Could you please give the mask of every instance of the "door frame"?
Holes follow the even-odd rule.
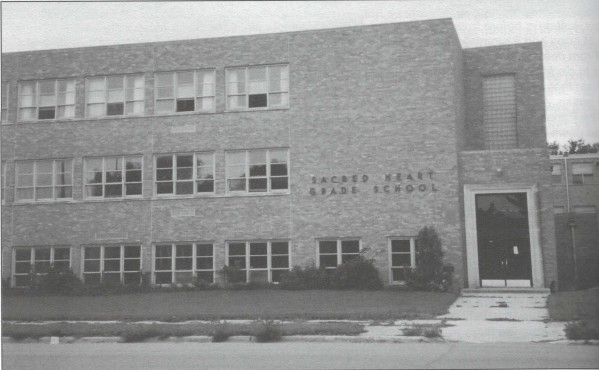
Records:
[[[540,242],[540,228],[538,210],[538,186],[535,184],[469,184],[464,186],[465,233],[466,235],[466,259],[468,275],[468,287],[473,288],[480,288],[479,269],[478,246],[478,239],[476,221],[476,209],[475,196],[479,194],[518,193],[526,193],[527,200],[531,265],[532,279],[532,287],[539,288],[544,286],[543,267],[542,254]]]

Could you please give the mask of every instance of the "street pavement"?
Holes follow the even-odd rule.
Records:
[[[66,370],[77,369],[112,370],[125,369],[319,369],[462,368],[599,368],[599,347],[595,345],[568,345],[541,343],[320,343],[296,343],[290,342],[268,343],[234,343],[107,343],[95,344],[83,343],[58,345],[13,343],[3,345],[3,370],[22,369]]]

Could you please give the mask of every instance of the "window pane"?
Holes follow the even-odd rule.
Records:
[[[100,261],[98,260],[88,260],[84,261],[84,272],[100,272]]]
[[[160,181],[168,181],[173,179],[172,174],[172,169],[158,169],[157,172],[157,180]]]
[[[55,189],[56,194],[56,198],[71,198],[72,196],[72,187],[70,186],[60,186]]]
[[[251,269],[262,268],[267,268],[267,256],[261,256],[259,257],[250,257],[250,267]]]
[[[193,155],[179,155],[176,157],[177,161],[177,167],[193,167]]]
[[[167,99],[174,98],[174,90],[172,86],[167,86],[169,87],[161,87],[157,88],[157,99]],[[172,103],[172,99],[167,101]]]
[[[142,175],[141,170],[133,170],[131,171],[126,171],[126,182],[141,182],[141,177]]]
[[[271,190],[283,190],[288,189],[288,178],[286,177],[281,177],[279,178],[271,178]]]
[[[140,256],[140,247],[138,246],[128,246],[124,247],[124,257],[127,258],[139,258]]]
[[[267,253],[267,243],[250,243],[250,255],[266,255]]]
[[[70,249],[68,248],[55,248],[54,251],[54,259],[55,261],[60,260],[69,260],[70,258]]]
[[[272,268],[288,268],[289,266],[289,260],[288,256],[275,256],[273,257],[272,258]]]
[[[101,249],[99,248],[94,248],[86,247],[84,251],[85,259],[99,259],[100,257],[100,253]]]
[[[176,194],[193,194],[193,182],[191,181],[189,182],[177,182],[176,185]]]
[[[196,265],[196,269],[202,269],[204,270],[209,269],[213,269],[213,261],[212,257],[204,258],[206,257],[202,258],[197,258]]]
[[[176,258],[175,263],[175,269],[178,270],[191,270],[192,268],[193,259],[190,257],[186,257],[184,258]]]
[[[267,95],[265,94],[255,94],[253,95],[249,95],[248,100],[249,98],[249,108],[266,107],[267,105]]]
[[[175,282],[181,284],[189,284],[193,283],[193,273],[191,272],[179,272],[175,273]]]
[[[174,73],[170,72],[172,73],[158,73],[154,76],[156,76],[156,86],[173,86],[174,84]]]
[[[167,270],[171,270],[172,268],[172,259],[168,258],[169,259],[161,258],[156,258],[155,261],[155,269],[164,271]]]
[[[228,98],[228,108],[231,109],[241,109],[246,107],[247,105],[246,101],[246,97],[247,96],[244,95],[240,96],[233,96]]]
[[[142,185],[140,184],[127,184],[126,187],[126,194],[127,196],[134,195],[141,195],[142,193]]]
[[[359,241],[357,240],[342,240],[341,243],[342,253],[359,253]]]
[[[156,112],[161,112],[166,113],[175,111],[174,110],[174,100],[161,100],[156,102]]]
[[[249,191],[252,192],[263,192],[267,191],[267,179],[250,179],[249,182]]]
[[[246,153],[244,152],[227,152],[226,154],[226,158],[227,166],[234,165],[245,165]]]
[[[93,197],[102,196],[102,189],[103,189],[102,185],[94,185],[92,186],[86,186],[86,196],[89,197]]]
[[[198,272],[197,275],[197,279],[199,282],[208,283],[213,283],[213,272]]]
[[[88,91],[94,91],[105,90],[105,81],[104,77],[99,77],[97,78],[91,78],[87,79],[87,85]]]
[[[289,254],[288,253],[288,242],[272,242],[271,245],[271,251],[273,255]]]
[[[239,268],[240,269],[245,269],[246,267],[246,262],[245,257],[231,257],[230,255],[229,260],[229,266],[234,266]]]
[[[170,155],[166,156],[158,156],[156,162],[157,168],[172,168],[173,166],[173,157]]]
[[[192,245],[176,245],[176,256],[179,257],[192,256]]]
[[[245,180],[228,180],[228,187],[229,191],[244,191],[246,190],[245,185],[246,187],[246,183]]]
[[[120,271],[120,260],[105,260],[104,263],[104,271],[110,272],[109,271],[115,272],[113,271]]]
[[[392,254],[392,266],[411,266],[411,255],[409,254]]]
[[[107,112],[106,114],[110,116],[115,115],[123,115],[124,113],[124,103],[108,103],[107,106]]]
[[[169,271],[168,273],[155,273],[155,283],[158,284],[170,284],[172,281],[172,275]]]
[[[392,253],[402,252],[407,253],[411,252],[410,251],[410,240],[392,240],[391,243]]]
[[[232,243],[230,244],[229,245],[229,254],[230,256],[237,255],[245,255],[245,243]]]
[[[141,283],[141,278],[139,273],[135,272],[136,273],[125,273],[123,274],[124,284],[127,285],[137,285]]]
[[[196,191],[199,193],[210,192],[214,192],[214,181],[210,180],[203,180],[199,181],[196,181],[197,186],[196,187]]]
[[[120,184],[116,185],[105,185],[105,197],[121,197],[122,195],[122,186],[123,185]]]
[[[194,99],[177,99],[176,106],[176,112],[194,111],[195,109]]]
[[[104,258],[120,258],[120,247],[105,247],[104,252]]]
[[[320,263],[320,266],[325,267],[336,267],[337,265],[337,256],[335,255],[320,255],[319,259]]]
[[[163,183],[157,183],[157,193],[160,194],[172,194],[173,192],[173,183],[171,182],[167,182]]]
[[[34,260],[37,261],[42,261],[42,260],[46,261],[50,261],[51,251],[49,248],[45,248],[43,249],[35,249],[34,252]]]
[[[337,253],[337,242],[335,241],[320,241],[319,243],[320,253]]]
[[[31,249],[16,249],[15,252],[15,261],[25,261],[30,262],[31,258]]]
[[[251,177],[260,176],[266,176],[266,166],[265,164],[263,165],[250,165],[249,168],[249,173]]]
[[[211,244],[200,244],[196,245],[196,255],[199,256],[212,256],[213,254],[213,245]]]
[[[54,119],[55,117],[55,108],[53,107],[49,108],[39,108],[38,113],[38,119]]]
[[[171,245],[157,245],[155,248],[155,256],[158,257],[171,257],[172,255],[172,250]]]
[[[52,199],[53,197],[53,191],[52,187],[44,188],[38,188],[40,187],[36,188],[36,199]]]

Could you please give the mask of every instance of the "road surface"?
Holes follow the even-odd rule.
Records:
[[[304,343],[282,342],[277,343],[139,343],[121,344],[117,343],[97,344],[86,343],[74,344],[3,344],[3,369],[112,369],[281,369],[296,368],[309,369],[414,368],[599,368],[599,345],[577,345],[522,343],[477,344],[463,343]]]

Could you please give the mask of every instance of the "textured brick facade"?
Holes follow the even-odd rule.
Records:
[[[143,245],[143,271],[152,270],[152,244],[159,242],[206,241],[214,242],[216,270],[224,267],[226,241],[289,239],[291,265],[306,265],[317,261],[317,241],[321,238],[358,237],[368,256],[373,257],[384,281],[389,282],[388,237],[415,236],[424,225],[434,225],[442,239],[447,262],[454,265],[457,288],[466,282],[462,188],[465,183],[499,181],[476,161],[520,161],[501,181],[538,182],[543,203],[548,182],[548,156],[535,149],[499,152],[460,152],[481,146],[476,128],[482,104],[476,97],[481,72],[508,70],[524,77],[517,96],[532,94],[535,99],[518,100],[520,148],[541,148],[545,141],[541,45],[531,44],[462,50],[452,22],[444,19],[438,20],[265,35],[3,54],[3,78],[10,82],[9,124],[2,126],[2,159],[6,164],[6,201],[2,211],[2,237],[3,277],[11,276],[11,250],[15,246],[71,245],[73,271],[81,273],[80,248],[84,245],[127,243]],[[229,195],[225,188],[225,150],[289,147],[289,194]],[[232,112],[226,111],[225,67],[267,65],[282,63],[289,65],[289,109]],[[211,151],[215,152],[215,195],[163,200],[154,196],[154,154]],[[216,69],[216,113],[154,115],[154,72],[210,68]],[[90,201],[83,197],[83,157],[131,154],[143,155],[143,199]],[[67,203],[14,204],[14,161],[46,158],[74,158],[73,200]],[[141,117],[92,119],[84,118],[85,77],[143,72],[145,80],[145,115]],[[75,119],[28,123],[17,123],[17,80],[76,77],[77,95]],[[555,278],[553,238],[548,236],[543,243],[547,282]],[[552,220],[542,216],[542,230],[552,230]]]

